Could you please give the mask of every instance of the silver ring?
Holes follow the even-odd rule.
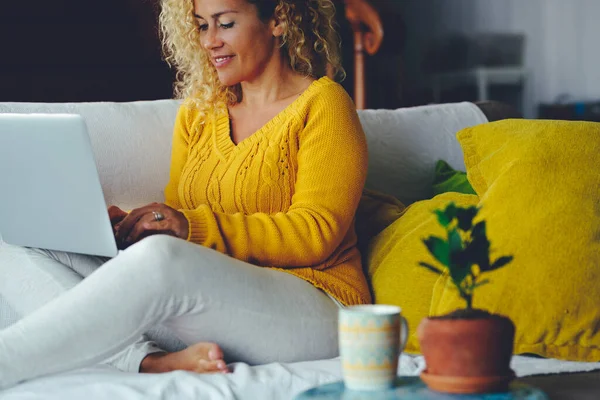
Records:
[[[152,211],[152,213],[156,222],[164,220],[164,215],[161,213],[156,211]]]

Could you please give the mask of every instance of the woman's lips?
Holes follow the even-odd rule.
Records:
[[[221,68],[229,64],[233,58],[235,56],[219,56],[213,58],[213,62],[216,68]]]

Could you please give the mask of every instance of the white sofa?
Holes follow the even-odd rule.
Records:
[[[252,367],[242,364],[233,365],[234,373],[227,375],[199,375],[183,372],[158,375],[124,374],[107,367],[99,367],[42,378],[27,382],[0,395],[2,399],[112,399],[182,399],[187,398],[210,399],[290,399],[297,393],[310,387],[341,379],[339,359],[293,364],[274,364]],[[85,117],[94,150],[101,182],[107,204],[116,204],[127,209],[163,199],[163,192],[168,176],[172,127],[179,104],[175,99],[128,103],[0,103],[0,113],[77,113]],[[456,132],[465,127],[487,122],[485,114],[473,103],[459,103],[394,110],[367,110],[358,112],[368,139],[369,151],[368,188],[394,195],[406,203],[430,197],[435,161],[445,159],[453,167],[464,170],[462,152],[455,138]],[[599,368],[598,364],[564,363],[548,360],[544,363],[516,356],[512,365],[519,376],[543,372],[579,371]],[[399,372],[406,375],[415,375],[424,367],[422,358],[402,355]],[[12,323],[18,317],[0,297],[0,328]],[[177,340],[159,331],[154,335],[167,349],[179,347]]]
[[[101,181],[107,203],[120,205],[128,208],[154,201],[162,201],[163,190],[168,178],[171,136],[174,119],[180,103],[174,99],[126,103],[0,103],[0,113],[74,113],[83,115],[87,124],[95,155]],[[435,161],[440,158],[447,160],[453,167],[464,168],[461,150],[454,136],[457,131],[464,127],[487,122],[485,115],[473,103],[460,103],[395,110],[365,110],[359,112],[368,139],[370,162],[366,187],[396,195],[404,202],[429,197]]]

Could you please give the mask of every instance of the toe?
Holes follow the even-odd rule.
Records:
[[[215,372],[222,372],[225,368],[226,370],[226,366],[223,360],[210,361],[208,360],[199,360],[198,365],[197,372],[202,372],[206,373]]]
[[[219,346],[215,344],[213,344],[208,352],[208,356],[209,360],[219,360],[224,358],[223,353]]]
[[[221,371],[227,371],[228,369],[226,363],[222,360],[220,360],[216,362],[216,364],[217,368]]]

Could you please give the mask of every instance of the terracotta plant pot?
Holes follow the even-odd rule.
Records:
[[[422,320],[417,331],[417,335],[427,368],[421,375],[422,380],[433,390],[451,393],[481,393],[506,391],[510,382],[514,377],[514,372],[510,369],[515,329],[511,320],[503,316],[495,315],[479,310],[461,311],[440,317],[433,317]]]

